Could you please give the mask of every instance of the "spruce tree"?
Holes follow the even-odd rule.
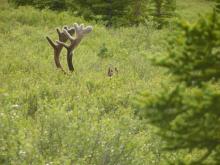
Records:
[[[69,6],[69,10],[76,14],[76,15],[81,16],[86,20],[96,19],[95,18],[95,16],[93,12],[91,7],[93,2],[93,0],[67,0],[68,6]]]
[[[216,11],[219,12],[220,12],[220,0],[216,0]]]
[[[16,5],[17,6],[31,5],[33,5],[34,0],[8,0],[9,3],[12,3]]]
[[[220,85],[220,15],[215,12],[207,17],[200,18],[196,24],[192,25],[186,22],[182,22],[178,24],[179,29],[169,41],[168,54],[161,58],[155,60],[156,64],[167,69],[167,73],[172,75],[172,81],[168,84],[164,84],[164,88],[158,93],[143,95],[140,101],[141,109],[140,116],[145,118],[153,125],[159,128],[158,134],[166,141],[166,145],[163,147],[168,151],[184,151],[181,157],[185,157],[188,153],[192,154],[196,152],[197,156],[192,158],[191,162],[187,162],[187,160],[176,162],[173,164],[219,164],[220,160]]]
[[[133,0],[129,2],[129,6],[127,11],[127,15],[128,23],[132,25],[137,25],[141,23],[145,22],[145,21],[147,18],[149,14],[148,11],[148,7],[149,9],[150,3],[149,5],[150,0]]]
[[[33,0],[33,4],[31,4],[37,8],[41,9],[48,8],[52,10],[62,11],[67,9],[68,8],[66,0],[61,0],[63,1],[57,0]]]
[[[92,9],[95,15],[99,15],[100,16],[102,20],[106,22],[106,26],[111,26],[112,24],[117,22],[117,20],[125,16],[126,12],[126,9],[129,3],[129,0],[119,0],[121,1],[115,0],[94,0],[93,4],[92,5]]]
[[[102,21],[107,25],[105,26],[110,26],[113,24],[114,24],[123,17],[125,16],[127,7],[130,1],[131,0],[119,0],[121,1],[115,0],[87,0],[83,1],[79,0],[71,0],[74,1],[76,5],[74,6],[78,6],[76,10],[77,10],[79,14],[83,16],[84,18],[89,19],[101,20]]]
[[[150,12],[154,19],[154,20],[157,24],[158,29],[160,29],[164,26],[163,25],[167,23],[168,19],[169,18],[173,16],[174,16],[175,12],[176,4],[176,0],[151,0],[151,5]]]

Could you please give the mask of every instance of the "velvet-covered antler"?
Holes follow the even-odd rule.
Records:
[[[74,67],[72,62],[73,52],[74,50],[79,44],[85,35],[86,34],[90,33],[93,29],[92,26],[83,27],[85,26],[83,24],[79,25],[76,22],[73,26],[73,27],[75,30],[75,35],[76,36],[72,37],[71,32],[66,29],[63,29],[63,32],[65,35],[70,41],[70,45],[68,45],[64,42],[60,40],[55,42],[59,45],[60,45],[64,46],[67,50],[67,61],[69,69],[71,72],[74,71]]]
[[[62,50],[63,46],[64,45],[57,43],[59,42],[54,43],[51,39],[51,38],[47,36],[46,38],[51,46],[53,47],[54,51],[54,60],[57,68],[58,68],[65,72],[63,69],[63,68],[60,62],[60,54]],[[66,42],[68,39],[69,38],[65,35],[64,30],[68,32],[71,36],[72,35],[75,33],[75,29],[74,27],[70,28],[69,28],[66,26],[64,26],[61,32],[59,28],[56,29],[58,34],[59,40],[61,42]]]

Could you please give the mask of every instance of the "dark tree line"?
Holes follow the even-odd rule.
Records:
[[[63,1],[57,0],[8,0],[17,6],[30,5],[40,9],[47,8],[54,10],[63,11],[68,10],[77,15],[82,16],[87,20],[94,20],[102,22],[107,26],[111,26],[114,25],[118,26],[125,25],[137,25],[145,22],[150,19],[153,19],[157,23],[159,27],[166,23],[166,19],[174,15],[175,7],[175,0],[61,0]]]

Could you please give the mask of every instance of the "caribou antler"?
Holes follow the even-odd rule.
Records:
[[[93,29],[92,26],[83,27],[85,26],[83,24],[79,25],[76,22],[73,26],[75,30],[75,37],[72,37],[71,33],[66,29],[63,29],[63,32],[65,35],[70,41],[70,45],[65,44],[64,42],[60,40],[55,42],[59,45],[60,45],[64,46],[67,50],[67,61],[69,69],[71,72],[74,71],[74,67],[72,61],[73,53],[74,49],[78,46],[82,39],[85,35],[86,34],[90,33],[92,30]]]
[[[63,68],[60,62],[60,54],[62,50],[63,46],[63,45],[56,42],[55,44],[48,36],[46,38],[51,46],[53,47],[54,51],[54,60],[57,68],[58,68],[65,72],[63,69]],[[69,28],[66,26],[64,26],[62,31],[61,32],[59,28],[56,29],[58,34],[59,40],[61,42],[66,42],[68,39],[65,33],[64,34],[64,30],[68,32],[71,35],[73,35],[75,31],[75,30],[74,26],[73,28]]]

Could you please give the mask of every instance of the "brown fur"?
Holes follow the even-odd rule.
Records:
[[[108,71],[107,76],[110,77],[114,76],[112,75],[117,75],[118,74],[118,70],[116,66],[113,70],[110,66],[108,69]]]

